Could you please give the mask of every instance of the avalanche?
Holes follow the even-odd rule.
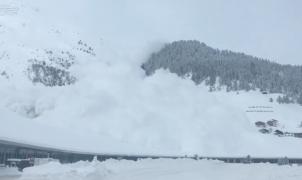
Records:
[[[220,16],[212,16],[213,21],[205,20],[206,14],[197,13],[213,13],[205,6],[199,4],[206,12],[194,6],[194,0],[187,4],[180,1],[148,1],[132,0],[118,4],[112,1],[50,0],[46,1],[34,0],[0,0],[0,138],[60,148],[102,153],[188,155],[197,154],[208,156],[245,156],[249,154],[253,156],[301,156],[301,139],[260,134],[254,124],[257,121],[266,121],[273,118],[279,120],[281,130],[302,131],[298,126],[301,122],[302,108],[297,105],[283,105],[269,102],[269,98],[277,95],[264,95],[257,91],[251,92],[228,93],[224,91],[210,93],[207,87],[202,84],[198,86],[188,79],[183,79],[161,69],[148,78],[140,67],[150,54],[160,48],[163,43],[181,39],[197,39],[208,42],[214,47],[232,48],[236,50],[252,52],[247,47],[229,46],[225,42],[233,42],[232,39],[226,39],[223,44],[209,29],[201,33],[205,23],[210,26],[219,34],[225,35],[221,30]],[[274,113],[247,113],[250,106],[273,106]],[[275,20],[274,12],[270,13],[264,8],[259,19],[272,16]],[[269,56],[256,50],[254,55],[262,55],[271,57],[273,53],[282,53],[273,49]],[[234,30],[245,31],[239,26],[234,26]],[[200,17],[200,25],[193,17]],[[230,16],[239,22],[235,14]],[[229,165],[230,169],[237,167],[236,165]],[[210,4],[215,10],[216,3]],[[259,16],[256,11],[251,16]],[[235,32],[232,38],[236,39],[237,35]],[[257,1],[258,6],[263,1]],[[265,16],[267,12],[271,16]]]

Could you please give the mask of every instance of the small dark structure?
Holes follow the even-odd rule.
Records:
[[[265,128],[261,129],[258,131],[264,134],[269,134],[271,132],[267,129],[263,129]]]
[[[10,167],[17,167],[19,171],[22,171],[24,168],[34,166],[34,160],[32,159],[19,159],[15,158],[17,159],[7,159],[6,163],[4,163]]]
[[[261,121],[257,121],[256,123],[255,121],[255,126],[261,128],[265,128],[266,127],[266,123]]]
[[[289,159],[286,157],[282,158],[279,158],[277,162],[278,165],[289,165],[290,163]]]
[[[302,138],[302,133],[294,133],[294,137],[301,138]]]
[[[294,133],[288,132],[284,132],[284,136],[294,137]]]
[[[265,95],[270,94],[266,91],[261,91],[261,93]]]
[[[274,134],[278,136],[283,136],[285,134],[280,130],[276,130],[275,129]]]
[[[273,127],[277,127],[278,125],[278,120],[273,119],[268,121],[267,120],[267,125]]]
[[[295,164],[302,164],[302,158],[290,158],[284,157],[286,158],[281,158],[257,157],[245,156],[247,157],[200,157],[200,159],[214,160],[218,160],[222,161],[226,163],[270,163],[283,165],[290,164],[288,165]]]
[[[252,163],[253,162],[251,156],[249,155],[245,158],[241,159],[241,163],[248,164]]]

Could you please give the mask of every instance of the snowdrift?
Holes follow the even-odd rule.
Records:
[[[19,180],[63,180],[67,179],[82,180],[89,180],[106,179],[110,180],[119,179],[129,179],[133,180],[138,179],[143,179],[147,180],[152,179],[170,179],[181,180],[190,179],[194,180],[201,179],[209,179],[213,180],[228,179],[247,179],[245,180],[254,179],[264,180],[271,179],[275,179],[286,180],[290,179],[297,180],[302,178],[301,167],[295,166],[292,167],[288,166],[282,166],[266,164],[227,164],[217,161],[205,161],[183,160],[165,160],[161,159],[159,160],[144,160],[136,162],[132,161],[121,161],[109,160],[103,163],[97,162],[81,162],[69,165],[63,165],[52,163],[45,165],[26,169]]]

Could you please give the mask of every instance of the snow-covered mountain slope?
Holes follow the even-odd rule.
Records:
[[[150,53],[160,48],[163,39],[157,37],[165,37],[168,41],[181,38],[189,38],[178,31],[172,32],[160,31],[160,23],[166,28],[167,19],[153,19],[158,28],[153,28],[138,15],[145,10],[140,8],[134,14],[128,6],[137,5],[150,9],[157,10],[152,6],[147,8],[147,4],[141,4],[137,1],[117,5],[112,2],[98,1],[74,1],[2,0],[0,6],[0,75],[0,137],[22,141],[71,149],[99,152],[142,154],[194,154],[219,156],[228,155],[283,156],[300,156],[301,139],[290,137],[279,137],[271,134],[267,135],[260,134],[254,124],[257,121],[267,121],[274,118],[280,122],[278,129],[293,132],[302,131],[298,126],[301,122],[302,108],[298,105],[283,105],[269,102],[269,97],[277,95],[264,95],[259,92],[251,92],[227,93],[223,91],[209,93],[208,88],[202,84],[196,86],[190,79],[183,79],[167,71],[159,70],[152,76],[146,77],[140,66]],[[252,106],[262,106],[271,107],[274,111],[264,113],[248,112]],[[179,29],[184,25],[185,19],[169,23],[172,28]],[[159,8],[160,12],[165,13],[164,9]]]

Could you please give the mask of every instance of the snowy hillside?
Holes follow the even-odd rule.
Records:
[[[147,75],[151,75],[158,69],[167,69],[171,72],[176,74],[181,77],[185,77],[189,75],[192,81],[194,81],[197,85],[204,82],[209,86],[211,91],[219,90],[221,86],[225,87],[227,91],[238,91],[243,90],[247,91],[254,90],[259,90],[265,94],[285,94],[277,98],[278,103],[297,103],[302,105],[302,66],[294,65],[282,65],[278,63],[244,54],[226,50],[219,50],[208,46],[204,43],[190,40],[186,41],[177,41],[167,44],[158,52],[152,53],[151,57],[141,66],[146,72]]]
[[[159,8],[154,4],[137,1],[116,5],[110,1],[65,1],[53,0],[49,1],[29,0],[0,0],[0,138],[71,149],[107,153],[153,154],[194,154],[220,156],[226,155],[279,156],[301,156],[302,139],[291,137],[279,137],[272,134],[261,134],[254,122],[276,119],[280,122],[276,129],[291,132],[302,132],[301,123],[302,107],[297,104],[279,104],[275,102],[269,102],[270,97],[275,99],[279,94],[269,94],[265,95],[258,91],[246,91],[232,92],[220,91],[210,92],[203,83],[197,85],[188,78],[181,78],[176,75],[161,69],[151,76],[146,76],[141,64],[146,61],[150,54],[160,49],[164,43],[180,39],[191,39],[203,37],[197,35],[199,30],[193,31],[185,25],[190,16],[184,12],[180,19],[169,20],[178,14],[181,3],[175,5],[175,10],[165,14],[168,2]],[[270,107],[270,112],[252,112],[250,108],[262,111],[264,107]],[[169,31],[160,29],[168,27],[184,30]],[[155,10],[160,14],[152,16]],[[135,5],[140,7],[133,11]]]

